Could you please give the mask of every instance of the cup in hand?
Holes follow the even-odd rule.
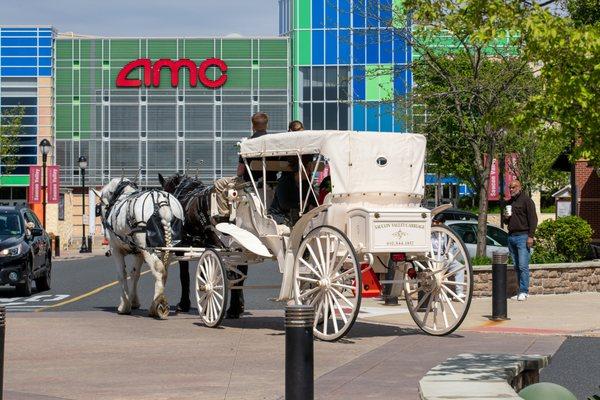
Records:
[[[507,205],[505,208],[505,214],[508,218],[509,217],[512,215],[512,207],[511,205]]]

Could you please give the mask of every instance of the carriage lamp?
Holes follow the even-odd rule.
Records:
[[[92,250],[88,247],[85,232],[85,194],[86,196],[85,189],[86,189],[85,184],[85,171],[88,166],[87,158],[83,155],[81,155],[78,160],[78,165],[81,171],[82,193],[82,240],[80,249],[79,253],[88,253]]]
[[[406,254],[404,253],[391,253],[391,257],[394,262],[402,262],[406,260]]]
[[[43,175],[42,186],[42,192],[43,220],[43,224],[44,230],[46,227],[46,207],[47,201],[46,197],[47,185],[46,174],[47,158],[50,153],[52,149],[52,144],[48,139],[44,138],[40,142],[38,146],[41,154],[42,154],[42,171]]]

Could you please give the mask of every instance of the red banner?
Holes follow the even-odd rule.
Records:
[[[48,180],[47,182],[48,186],[47,188],[48,192],[47,197],[47,202],[50,204],[56,204],[59,202],[60,194],[60,173],[59,166],[47,166],[47,176]]]
[[[496,201],[500,199],[499,188],[499,176],[498,159],[494,158],[492,162],[489,180],[488,187],[488,200],[492,201]]]
[[[518,179],[518,155],[515,153],[505,155],[505,167],[504,194],[505,200],[509,200],[511,197],[509,189],[509,186],[512,181]]]
[[[42,166],[30,166],[29,175],[30,180],[28,197],[28,201],[30,204],[35,203],[42,203],[42,193],[41,189],[42,183]]]

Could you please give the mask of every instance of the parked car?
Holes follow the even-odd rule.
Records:
[[[432,220],[444,223],[447,221],[477,221],[478,217],[477,214],[471,212],[458,209],[454,208],[449,208],[434,216]]]
[[[29,296],[32,292],[32,281],[34,280],[38,291],[50,290],[51,278],[52,259],[50,239],[35,214],[28,208],[20,206],[0,206],[0,284],[5,285],[11,285],[16,287],[19,296]]]
[[[447,221],[444,223],[460,236],[464,243],[471,258],[475,257],[477,244],[477,221]],[[508,252],[508,233],[498,227],[488,224],[487,227],[487,236],[486,257],[492,258],[493,251],[499,251]]]

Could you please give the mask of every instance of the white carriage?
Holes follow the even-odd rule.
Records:
[[[226,221],[216,224],[215,228],[225,246],[221,249],[187,249],[185,257],[199,260],[195,277],[197,306],[203,322],[209,326],[217,326],[222,320],[227,303],[228,291],[236,282],[228,282],[227,270],[237,271],[235,265],[256,263],[269,259],[276,259],[283,278],[278,301],[314,305],[316,314],[313,334],[324,341],[337,340],[346,334],[357,317],[361,302],[361,268],[370,267],[381,273],[392,267],[396,277],[387,283],[393,285],[391,294],[404,294],[410,314],[422,330],[433,335],[445,335],[455,330],[462,322],[468,310],[472,292],[472,270],[465,247],[459,237],[444,225],[432,225],[432,212],[420,206],[424,191],[424,167],[426,140],[422,135],[407,134],[335,131],[303,131],[273,134],[242,141],[239,153],[250,173],[251,182],[243,185],[231,179],[221,196],[226,202],[227,212],[223,213],[223,199],[219,208],[215,193],[211,202],[211,215]],[[300,195],[299,218],[292,226],[278,225],[268,213],[270,190],[267,184],[261,184],[253,177],[257,173],[265,178],[270,170],[290,173],[294,159],[298,175],[297,184]],[[320,204],[308,201],[311,196],[317,201],[316,178],[325,163],[329,169],[332,190]]]

